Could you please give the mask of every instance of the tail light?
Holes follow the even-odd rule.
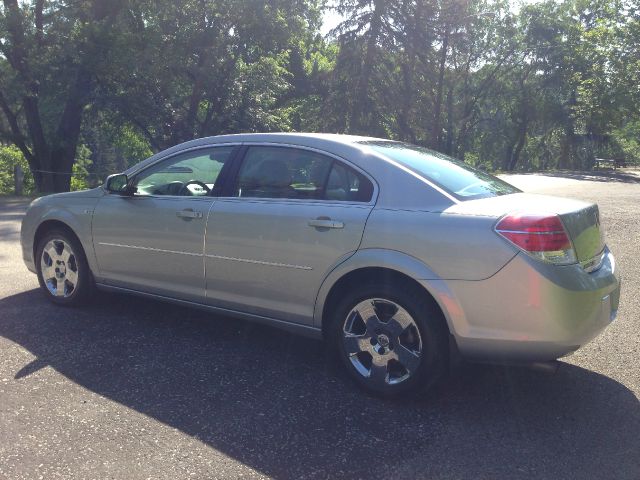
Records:
[[[558,215],[554,214],[541,215],[521,214],[511,214],[502,218],[495,227],[497,233],[531,256],[540,260],[554,264],[563,265],[576,263],[576,255],[571,240]]]

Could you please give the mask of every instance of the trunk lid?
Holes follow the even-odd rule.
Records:
[[[488,216],[498,218],[511,213],[549,213],[559,215],[572,241],[577,260],[585,270],[590,271],[596,270],[600,265],[605,244],[601,226],[598,205],[577,200],[536,194],[518,193],[513,194],[467,201],[448,208],[444,213],[465,215]]]
[[[590,204],[582,209],[562,214],[560,216],[572,240],[575,252],[578,260],[585,270],[592,271],[600,267],[602,259],[602,254],[605,246],[603,233],[601,228],[598,205],[594,204]]]

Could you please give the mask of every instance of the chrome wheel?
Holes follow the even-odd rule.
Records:
[[[42,278],[46,287],[50,294],[56,297],[67,298],[71,296],[75,292],[78,282],[78,264],[76,256],[71,247],[67,242],[57,239],[53,239],[46,243],[42,251],[40,263]]]
[[[356,371],[370,383],[379,387],[398,384],[407,380],[416,372],[421,362],[422,352],[422,339],[417,324],[411,315],[400,305],[387,299],[371,298],[358,303],[348,314],[343,325],[343,343],[345,352]]]

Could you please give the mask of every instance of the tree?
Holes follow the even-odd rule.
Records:
[[[313,5],[295,0],[245,2],[234,0],[188,0],[180,1],[158,0],[138,3],[131,7],[121,40],[123,44],[135,46],[129,53],[112,58],[110,71],[100,79],[101,93],[104,106],[141,131],[156,151],[196,137],[244,131],[264,131],[288,129],[288,117],[278,109],[286,98],[292,76],[289,71],[292,54],[314,20],[315,9]]]
[[[33,173],[38,190],[42,192],[57,192],[69,190],[72,170],[81,129],[83,113],[95,88],[94,70],[109,47],[114,34],[112,28],[123,5],[123,0],[108,2],[96,0],[84,0],[71,3],[61,2],[3,0],[0,18],[0,105],[5,120],[1,135],[15,144],[26,158]]]

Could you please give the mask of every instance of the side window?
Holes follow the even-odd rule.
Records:
[[[324,186],[334,159],[310,151],[284,147],[250,147],[242,163],[234,190],[234,196],[243,197],[266,198],[317,199],[322,199]]]
[[[230,146],[199,149],[176,155],[158,163],[140,173],[135,179],[136,194],[141,195],[203,196],[208,194],[214,187],[224,164],[231,158],[231,153],[235,147]]]
[[[370,202],[373,192],[373,185],[367,178],[348,167],[335,161],[330,172],[326,188],[326,199],[331,200],[357,202]]]
[[[233,195],[239,197],[309,199],[343,201],[370,201],[373,191],[373,186],[370,181],[360,174],[330,157],[311,151],[287,147],[249,147],[239,171]]]

